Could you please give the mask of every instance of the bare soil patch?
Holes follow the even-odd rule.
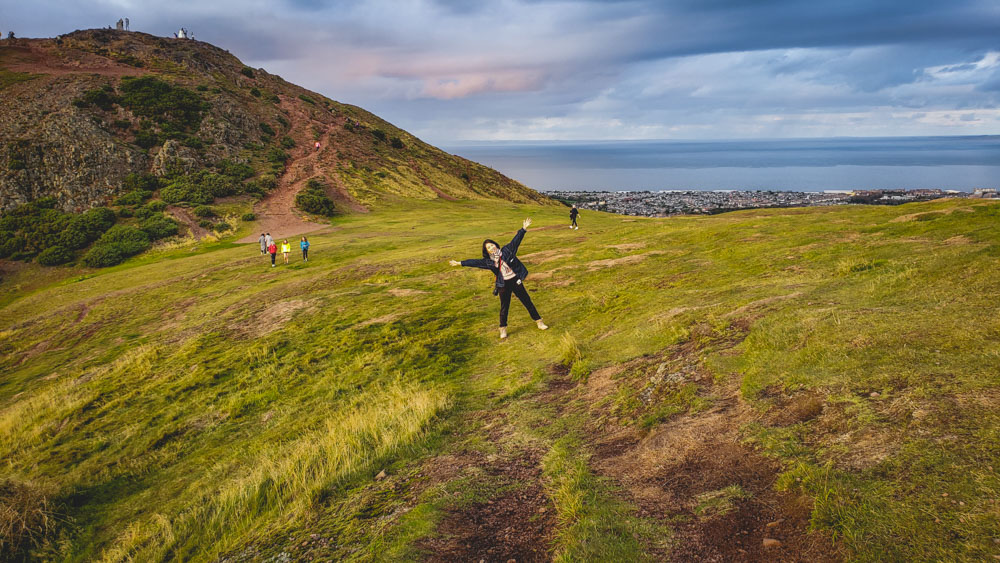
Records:
[[[265,308],[259,310],[247,318],[232,319],[229,323],[229,328],[238,333],[248,337],[261,336],[280,329],[295,316],[297,312],[304,310],[315,310],[316,299],[305,300],[301,299],[290,299],[267,304]]]
[[[387,289],[387,293],[395,297],[407,297],[427,294],[429,292],[422,290],[403,288],[392,288],[388,290]]]
[[[19,39],[17,45],[3,47],[8,51],[5,67],[10,71],[59,76],[70,74],[96,74],[104,76],[137,76],[147,73],[143,69],[129,66],[95,54],[73,49],[66,50],[58,55],[53,55],[50,49],[43,44],[43,40],[33,40]]]
[[[761,308],[774,303],[786,300],[800,297],[803,294],[800,292],[794,292],[789,294],[764,298],[754,301],[733,310],[726,314],[726,318],[730,318],[744,316],[748,312],[752,310]]]
[[[608,245],[605,247],[618,250],[635,250],[645,248],[646,244],[642,242],[636,242],[634,243],[625,243],[613,245]]]
[[[612,267],[621,265],[634,264],[644,261],[648,257],[667,253],[663,251],[651,251],[641,254],[635,254],[613,259],[596,260],[587,263],[588,269],[591,271],[603,268]]]
[[[638,508],[641,517],[674,522],[675,535],[668,551],[652,550],[658,559],[673,561],[839,561],[838,551],[827,535],[808,531],[811,505],[806,498],[774,489],[781,466],[740,441],[739,428],[749,421],[761,421],[761,417],[741,400],[736,382],[716,384],[699,361],[706,348],[723,352],[741,342],[751,327],[747,319],[736,319],[727,332],[707,343],[699,337],[671,348],[659,356],[643,357],[621,365],[596,370],[579,391],[592,414],[592,471],[619,484],[623,497]],[[657,395],[664,386],[698,384],[698,394],[712,400],[709,410],[679,414],[645,432],[636,425],[621,425],[610,411],[595,407],[603,397],[615,396],[622,384],[641,382],[639,397],[655,405]],[[823,404],[816,395],[805,394],[778,400],[767,417],[771,423],[788,424],[821,416]],[[704,337],[699,331],[695,326],[691,332]]]
[[[973,212],[972,209],[964,207],[953,207],[940,210],[907,214],[898,216],[888,221],[891,223],[907,222],[917,220],[924,216],[943,215],[949,215],[955,212]]]
[[[362,322],[356,326],[361,327],[369,326],[373,324],[387,323],[395,320],[402,317],[402,313],[397,312],[366,320]]]
[[[555,524],[555,515],[541,482],[541,452],[524,448],[513,457],[504,457],[486,465],[484,469],[502,493],[484,502],[478,502],[465,507],[451,509],[437,527],[437,536],[420,541],[418,547],[427,554],[427,561],[438,562],[468,561],[505,562],[513,560],[519,563],[550,561],[549,549]]]
[[[186,227],[193,238],[200,240],[209,234],[209,231],[199,225],[199,221],[194,217],[189,209],[175,206],[168,206],[165,211],[180,222]]]

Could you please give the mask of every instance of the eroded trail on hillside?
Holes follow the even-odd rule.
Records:
[[[28,39],[17,39],[15,44],[5,46],[7,60],[5,66],[9,71],[58,76],[73,74],[87,74],[116,77],[127,76],[139,76],[147,73],[143,69],[116,62],[95,54],[77,50],[55,54],[41,44],[40,40]]]
[[[654,561],[723,561],[812,562],[839,561],[836,548],[827,535],[809,531],[811,503],[799,495],[778,491],[775,486],[781,467],[741,441],[740,428],[759,417],[740,397],[737,384],[716,380],[701,362],[706,349],[722,353],[740,343],[749,329],[749,320],[734,320],[723,336],[694,335],[690,342],[594,372],[585,383],[572,380],[564,367],[552,365],[543,390],[525,398],[518,408],[543,413],[553,424],[565,418],[584,422],[566,427],[565,434],[578,434],[587,468],[600,479],[611,496],[604,500],[634,507],[636,519],[668,531],[641,538],[644,553]],[[465,475],[484,475],[497,491],[487,500],[450,508],[433,536],[419,545],[430,561],[546,561],[561,555],[558,534],[580,516],[560,512],[552,481],[543,471],[545,453],[538,444],[524,439],[525,425],[503,410],[476,415],[488,420],[486,438],[499,449],[495,455],[477,458],[469,454]],[[623,388],[638,392],[637,400],[651,406],[682,391],[700,399],[697,404],[646,429],[615,414],[614,402],[622,397]],[[769,423],[792,424],[817,416],[817,404],[812,396],[801,396],[768,414]],[[547,421],[536,419],[526,425],[535,427]],[[431,459],[428,471],[438,462]]]
[[[330,128],[342,125],[333,118],[327,123],[316,120],[296,101],[282,99],[281,108],[286,111],[291,127],[288,134],[297,145],[289,151],[290,159],[276,187],[253,207],[257,220],[254,232],[238,241],[243,243],[256,242],[260,232],[269,232],[277,240],[322,230],[329,225],[314,221],[296,208],[295,198],[311,178],[320,178],[327,186],[327,193],[338,207],[364,213],[365,208],[355,201],[343,187],[334,173],[326,173],[336,169],[336,151],[330,144]],[[320,149],[316,150],[313,143],[320,141]],[[314,132],[319,132],[318,140]]]

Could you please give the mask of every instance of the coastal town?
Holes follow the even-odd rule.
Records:
[[[795,207],[862,204],[877,205],[891,205],[942,198],[996,198],[1000,196],[996,189],[977,189],[972,192],[934,189],[915,189],[911,190],[876,190],[801,192],[797,191],[596,191],[551,191],[546,194],[567,204],[574,204],[581,208],[622,214],[654,217],[684,214],[712,214],[743,209],[778,207]]]

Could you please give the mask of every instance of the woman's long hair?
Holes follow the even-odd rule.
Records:
[[[491,243],[499,249],[502,247],[497,243],[491,239],[486,239],[483,243],[482,248],[482,252],[483,258],[488,259],[492,259],[489,253],[486,248],[487,243]]]

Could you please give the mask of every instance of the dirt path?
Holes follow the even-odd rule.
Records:
[[[190,235],[197,240],[201,240],[210,232],[199,225],[199,221],[194,217],[189,209],[176,206],[168,206],[165,211],[188,228]]]
[[[290,152],[291,159],[278,181],[278,186],[254,206],[257,221],[254,232],[238,241],[242,243],[257,242],[260,232],[269,232],[277,240],[288,238],[325,229],[328,225],[312,221],[295,207],[295,197],[305,186],[309,179],[320,175],[329,184],[334,183],[336,175],[323,173],[327,168],[336,169],[335,151],[330,146],[329,124],[318,123],[303,109],[298,101],[283,99],[280,106],[287,111],[292,126],[289,135],[297,144]],[[316,151],[314,147],[313,126],[323,131],[320,137],[321,150]],[[339,198],[342,207],[345,198]],[[349,205],[351,210],[361,210]]]
[[[637,509],[639,517],[659,524],[668,523],[674,534],[668,543],[645,546],[655,561],[833,562],[841,559],[831,539],[823,533],[809,531],[811,504],[806,497],[776,490],[775,483],[782,468],[741,440],[740,427],[761,417],[741,399],[735,382],[717,381],[701,362],[707,352],[725,351],[739,344],[748,332],[751,320],[735,319],[723,337],[712,337],[709,331],[685,344],[594,372],[586,383],[573,382],[564,369],[553,366],[546,389],[525,399],[532,409],[555,410],[554,418],[573,417],[587,421],[580,430],[587,436],[589,470],[614,485],[615,495]],[[522,443],[512,446],[508,436],[516,432],[502,411],[481,414],[483,419],[500,421],[489,425],[488,438],[503,453],[482,459],[477,465],[501,493],[486,501],[450,509],[439,524],[435,535],[418,545],[430,561],[550,561],[558,522],[547,494],[538,447]],[[695,385],[711,407],[678,414],[645,431],[636,422],[620,421],[607,398],[615,396],[624,384],[652,409],[681,387]],[[817,416],[823,406],[805,395],[767,415],[772,424],[793,424]]]

